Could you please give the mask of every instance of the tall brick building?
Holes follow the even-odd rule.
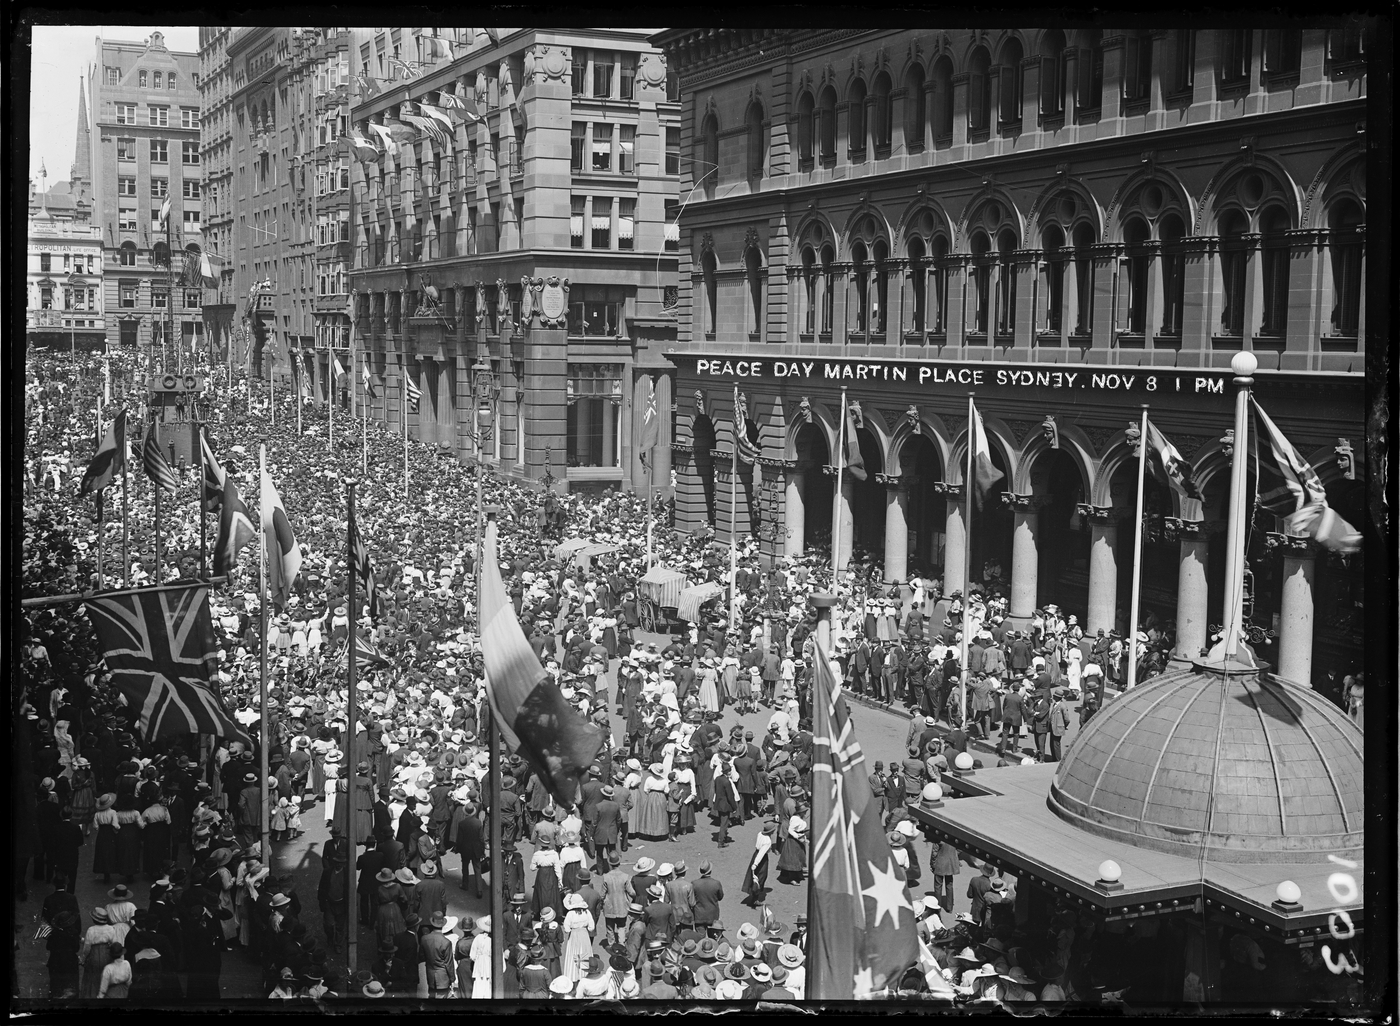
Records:
[[[840,562],[865,549],[894,581],[923,572],[953,589],[984,581],[1009,592],[1013,621],[1024,624],[1040,602],[1087,612],[1087,629],[1126,629],[1136,481],[1127,428],[1145,404],[1203,482],[1204,504],[1149,483],[1143,607],[1176,624],[1179,657],[1197,655],[1222,608],[1231,416],[1229,357],[1245,348],[1260,359],[1255,396],[1323,477],[1331,504],[1354,525],[1365,522],[1360,464],[1365,380],[1366,40],[1363,25],[1294,29],[669,30],[653,37],[681,82],[681,194],[695,196],[680,215],[678,333],[672,358],[678,527],[729,532],[735,382],[747,398],[746,434],[762,449],[756,467],[739,466],[737,532],[757,535],[769,557],[798,554],[842,523]],[[1360,662],[1361,561],[1321,553],[1261,521],[1249,544],[1254,623],[1280,637],[1262,651],[1287,676],[1326,684]],[[974,523],[971,566],[964,563],[963,472],[968,394],[974,392],[1003,479]],[[869,479],[833,485],[843,391],[861,409],[857,434]]]

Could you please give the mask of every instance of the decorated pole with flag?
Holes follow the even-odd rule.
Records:
[[[405,500],[409,498],[409,438],[408,407],[411,403],[416,411],[421,395],[421,390],[412,379],[405,364],[402,379],[404,383],[403,418],[404,456],[404,476]],[[477,457],[479,461],[482,457],[482,453],[478,450]]]
[[[156,583],[160,583],[162,575],[163,529],[161,514],[161,491],[167,490],[173,493],[177,491],[177,481],[160,447],[157,421],[153,419],[148,425],[142,447],[143,468],[153,484],[155,530],[153,539],[154,549],[154,577]]]
[[[347,912],[357,907],[356,859],[355,854],[358,842],[354,830],[358,780],[355,744],[359,726],[359,714],[357,700],[357,659],[347,658],[347,722],[345,747],[346,771],[352,783],[349,789],[345,837],[348,846],[346,904]],[[358,536],[355,514],[356,481],[346,480],[347,508],[347,584],[348,640],[350,652],[355,652],[358,639],[358,610],[356,600],[356,578],[358,574],[356,541]],[[357,924],[346,929],[346,966],[357,969],[358,919]]]
[[[731,478],[730,501],[731,505],[729,559],[729,628],[732,632],[736,629],[738,608],[736,583],[737,579],[737,488],[739,457],[739,438],[743,429],[739,390],[736,382],[733,391],[733,410],[732,419],[733,441],[731,459]]]
[[[842,386],[837,452],[835,461],[836,469],[834,512],[832,520],[832,591],[839,594],[840,588],[839,572],[840,568],[840,559],[841,529],[844,511],[841,503],[845,457],[846,411],[846,389]]]
[[[239,495],[232,474],[223,477],[222,492],[218,505],[219,523],[213,562],[214,574],[218,576],[230,574],[236,564],[239,551],[252,540],[256,532],[247,507]]]
[[[643,375],[639,382],[642,387],[645,406],[636,445],[641,458],[647,469],[647,504],[646,567],[648,572],[652,567],[654,450],[659,441],[659,417],[655,381],[650,375]]]
[[[1126,688],[1131,689],[1136,685],[1139,648],[1137,639],[1141,590],[1142,552],[1145,540],[1144,503],[1145,475],[1149,448],[1148,435],[1148,404],[1142,404],[1140,432],[1137,441],[1138,455],[1134,557],[1131,596],[1129,612],[1128,669]]]
[[[266,469],[265,444],[261,444],[259,453],[260,469],[260,504],[263,529],[258,532],[260,561],[259,570],[259,707],[260,791],[262,868],[266,870],[270,865],[270,819],[268,815],[269,739],[268,691],[267,680],[268,558],[267,503],[266,492],[269,481]]]
[[[1286,438],[1255,399],[1250,398],[1261,429],[1251,436],[1251,447],[1256,465],[1257,507],[1283,519],[1285,533],[1311,538],[1324,548],[1344,555],[1361,550],[1361,536],[1359,531],[1335,513],[1328,503],[1324,486],[1315,470]],[[1260,442],[1266,442],[1268,447],[1260,449]]]
[[[807,973],[806,1000],[868,999],[895,983],[901,973],[919,959],[917,928],[903,868],[895,861],[865,771],[865,759],[825,643],[830,634],[831,595],[813,595],[820,619],[813,677],[812,841],[809,851]]]
[[[329,392],[328,450],[334,451],[334,410],[338,399],[340,382],[345,375],[345,370],[339,359],[339,355],[332,350],[331,354],[332,358],[331,377]]]
[[[974,500],[978,511],[982,509],[986,494],[1003,475],[992,463],[990,448],[982,420],[975,406],[974,393],[969,392],[968,404],[967,470],[965,479],[964,536],[964,579],[962,583],[963,607],[959,699],[960,727],[966,724],[966,699],[969,680],[970,586],[972,578],[972,511]]]
[[[265,445],[260,447],[261,480],[260,485],[260,528],[267,541],[267,573],[270,580],[271,598],[280,610],[286,610],[292,591],[293,584],[301,566],[301,555],[280,497],[266,468]]]

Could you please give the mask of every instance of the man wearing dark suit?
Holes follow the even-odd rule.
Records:
[[[853,687],[857,694],[864,694],[870,668],[871,658],[871,650],[868,642],[863,636],[853,651],[852,658],[853,674],[852,679]]]
[[[376,875],[385,865],[385,853],[378,848],[374,836],[366,839],[367,843],[365,852],[358,857],[356,862],[357,876],[358,914],[360,926],[368,926],[372,924],[376,906],[375,901]]]
[[[578,871],[576,892],[582,897],[587,904],[595,925],[603,922],[602,911],[603,898],[600,892],[593,884],[594,877],[591,871],[580,867]]]
[[[884,666],[889,656],[887,643],[876,647],[871,651],[869,671],[872,697],[881,701],[887,700],[884,691],[885,684],[884,675]]]
[[[593,837],[597,870],[601,873],[607,872],[607,855],[616,849],[618,843],[622,809],[620,804],[613,796],[616,790],[610,786],[600,786],[600,797],[594,809]]]
[[[1016,637],[1009,647],[1009,664],[1012,671],[1019,676],[1031,665],[1032,655],[1031,648],[1026,638],[1018,631]]]
[[[602,798],[601,770],[596,766],[589,768],[587,780],[580,787],[580,817],[583,823],[582,845],[591,857],[596,858],[596,848],[594,838],[597,820],[597,807]]]
[[[712,866],[708,861],[702,861],[698,868],[699,876],[691,885],[694,898],[693,917],[696,927],[708,931],[720,918],[720,903],[725,895],[722,884],[711,876]]]

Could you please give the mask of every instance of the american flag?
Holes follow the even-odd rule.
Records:
[[[84,603],[99,640],[107,666],[130,707],[139,710],[140,727],[146,740],[174,734],[207,733],[249,744],[251,740],[222,706],[210,682],[210,670],[217,660],[206,585],[190,585],[99,593]]]
[[[148,477],[159,487],[171,492],[178,491],[178,483],[166,457],[161,450],[157,423],[153,421],[148,427],[142,449],[143,467]]]
[[[811,880],[808,897],[807,999],[865,999],[897,982],[900,974],[919,959],[917,928],[903,868],[894,860],[869,786],[864,757],[835,673],[824,649],[817,645],[813,703],[814,720],[811,823],[822,825],[811,846]]]
[[[405,374],[404,379],[407,401],[416,408],[422,395],[422,391],[415,383],[409,375]]]
[[[736,384],[734,395],[734,422],[735,442],[739,459],[751,466],[761,454],[761,447],[750,438],[748,430],[748,420],[747,397],[739,391]]]

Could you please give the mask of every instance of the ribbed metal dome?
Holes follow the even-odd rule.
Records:
[[[1258,670],[1233,667],[1230,673],[1201,666],[1164,674],[1114,700],[1090,721],[1057,770],[1047,804],[1057,815],[1087,831],[1137,846],[1195,857],[1205,847],[1212,860],[1243,863],[1325,861],[1328,855],[1360,855],[1363,843],[1364,778],[1362,733],[1344,713],[1310,690]]]

